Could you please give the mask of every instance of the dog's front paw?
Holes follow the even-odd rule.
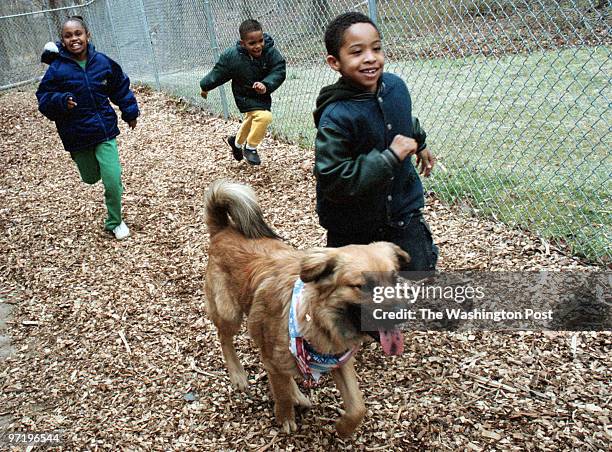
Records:
[[[275,414],[275,418],[277,422],[281,427],[284,432],[288,434],[297,430],[297,425],[295,421],[295,414],[294,407],[292,403],[291,399],[286,399],[279,401],[275,401],[275,405],[274,410]]]
[[[297,429],[297,425],[295,421],[293,420],[286,420],[282,422],[282,429],[285,434],[288,434],[296,431]]]
[[[349,437],[352,435],[359,424],[353,421],[343,417],[336,422],[336,430],[339,436],[344,439]]]
[[[246,372],[236,372],[234,373],[230,373],[230,380],[232,387],[238,390],[243,392],[247,391],[248,385],[248,381]]]

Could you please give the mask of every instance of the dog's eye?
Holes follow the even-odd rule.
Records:
[[[363,286],[362,284],[349,284],[348,287],[356,289],[361,290]]]

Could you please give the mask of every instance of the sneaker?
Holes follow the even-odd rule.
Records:
[[[260,165],[261,162],[258,154],[256,149],[252,149],[248,148],[245,146],[243,150],[243,154],[245,158],[250,165]]]
[[[243,156],[242,151],[240,147],[236,146],[235,140],[235,136],[230,136],[226,139],[228,143],[232,149],[233,157],[238,161],[242,160]]]
[[[112,230],[117,240],[122,240],[128,237],[129,237],[130,233],[129,229],[126,224],[122,221],[121,223]]]

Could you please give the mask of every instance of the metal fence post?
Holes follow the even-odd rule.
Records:
[[[105,0],[105,6],[106,10],[110,23],[112,34],[112,42],[116,50],[119,62],[122,67],[125,67],[121,52],[120,46],[117,42],[117,35],[115,27],[114,20],[112,13],[112,9],[109,4],[110,0]]]
[[[55,42],[58,40],[58,32],[54,33],[53,30],[52,23],[49,17],[49,14],[45,12],[46,13],[44,13],[49,33],[50,41]]]
[[[145,8],[143,0],[139,0],[139,5],[141,10],[141,14],[143,23],[143,27],[145,28],[146,35],[148,42],[148,46],[150,51],[153,64],[154,68],[154,75],[157,89],[161,92],[161,86],[159,77],[157,60],[156,58],[149,27]]]
[[[215,31],[213,18],[211,6],[209,0],[204,0],[204,5],[205,13],[207,21],[207,27],[209,30],[209,37],[211,45],[211,49],[215,60],[219,59],[219,48]],[[229,112],[227,99],[223,85],[218,89],[220,89],[221,102],[223,111],[224,118],[227,119],[229,116]]]
[[[377,4],[376,0],[368,0],[368,11],[370,19],[376,24],[377,24],[378,13],[377,12]]]

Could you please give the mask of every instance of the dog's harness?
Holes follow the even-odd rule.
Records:
[[[297,309],[303,298],[304,284],[302,280],[298,278],[294,286],[292,296],[290,308],[288,325],[290,338],[290,349],[296,360],[297,365],[304,379],[303,384],[306,387],[313,387],[317,385],[322,374],[327,373],[345,364],[358,349],[360,347],[356,346],[341,354],[335,355],[330,355],[317,353],[312,347],[301,335],[297,319]]]

